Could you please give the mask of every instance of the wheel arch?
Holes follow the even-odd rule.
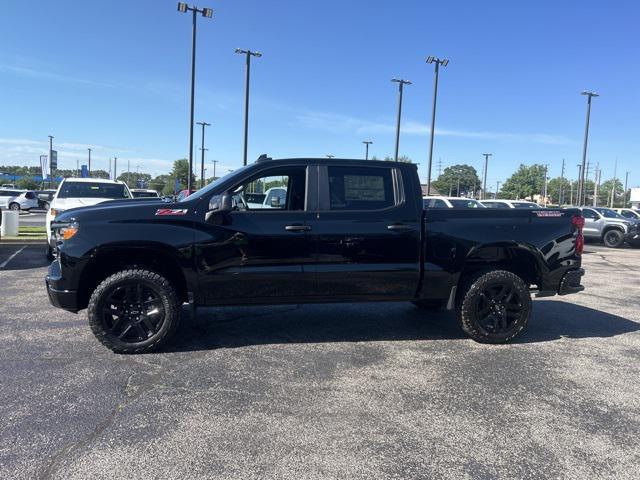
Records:
[[[82,271],[79,282],[78,295],[79,308],[86,308],[91,295],[100,282],[115,272],[128,268],[137,268],[148,269],[162,275],[169,280],[176,290],[180,301],[187,301],[189,288],[188,281],[181,262],[179,253],[174,249],[154,244],[131,246],[107,246],[97,249],[92,255]]]
[[[486,270],[505,270],[520,276],[527,284],[541,286],[547,269],[543,259],[541,253],[531,246],[517,243],[508,242],[506,243],[484,244],[470,250],[464,261],[459,279],[459,284],[478,272]]]

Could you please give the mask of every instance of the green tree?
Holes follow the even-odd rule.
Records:
[[[442,194],[446,195],[450,192],[455,195],[464,196],[473,196],[480,184],[480,180],[474,167],[466,164],[460,164],[446,167],[438,179],[432,182],[435,189]],[[457,192],[458,184],[458,180],[460,183],[460,192]]]
[[[138,172],[125,172],[116,179],[124,182],[131,188],[138,188],[138,179],[148,185],[151,179],[151,175],[146,173]]]
[[[178,180],[180,184],[180,189],[186,189],[187,187],[189,171],[188,159],[180,159],[175,161],[174,160],[174,165],[171,173],[171,177]],[[195,179],[195,175],[191,171],[191,177],[192,185],[196,185]]]
[[[559,203],[561,190],[563,193],[564,203],[568,204],[570,200],[570,194],[571,186],[570,182],[567,178],[557,177],[549,180],[547,188],[548,197],[550,198],[551,203]]]
[[[407,163],[413,163],[413,162],[410,157],[406,156],[407,155],[403,155],[398,157],[398,162]],[[385,156],[384,161],[395,161],[393,157],[387,156]]]
[[[601,184],[598,190],[598,206],[609,206],[611,201],[611,197],[612,191],[615,187],[613,207],[621,207],[623,202],[624,187],[622,183],[619,179],[609,179]]]
[[[501,191],[501,197],[513,199],[528,199],[533,201],[533,196],[543,193],[545,169],[544,165],[536,164],[529,166],[521,164],[516,172],[515,171],[503,185]]]
[[[35,190],[39,189],[40,185],[38,182],[37,182],[31,177],[24,176],[16,182],[16,187],[20,189],[31,190]]]

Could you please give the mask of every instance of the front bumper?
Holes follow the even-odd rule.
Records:
[[[631,245],[635,245],[640,243],[640,231],[636,230],[633,231],[628,233],[624,236],[626,242]]]
[[[48,296],[51,304],[56,307],[75,313],[79,310],[77,302],[77,290],[66,290],[62,284],[62,278],[58,259],[50,264],[45,281]]]
[[[585,273],[584,269],[581,268],[573,270],[569,270],[563,277],[560,283],[558,290],[558,295],[565,295],[579,292],[584,290],[585,287],[580,283],[582,277]]]

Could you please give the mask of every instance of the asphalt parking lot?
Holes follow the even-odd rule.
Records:
[[[103,348],[92,336],[84,312],[76,316],[50,307],[43,284],[46,267],[43,246],[27,246],[7,262],[22,246],[0,246],[0,462],[0,478],[346,478],[638,478],[640,446],[640,250],[614,250],[588,244],[584,258],[586,291],[577,295],[536,300],[529,328],[516,343],[502,346],[480,345],[460,335],[449,312],[427,316],[409,304],[327,305],[206,309],[192,322],[186,316],[176,339],[162,353],[120,357]]]

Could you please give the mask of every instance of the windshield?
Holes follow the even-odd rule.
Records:
[[[620,219],[625,218],[624,217],[613,210],[606,208],[595,208],[596,212],[597,211],[606,218],[618,218]]]
[[[59,192],[57,198],[95,198],[124,199],[131,198],[128,189],[125,188],[124,184],[117,184],[93,182],[64,182],[61,187]]]
[[[449,202],[452,204],[453,208],[486,208],[478,202],[472,199],[449,199]]]
[[[514,208],[521,209],[536,209],[541,208],[540,206],[534,203],[526,202],[512,202]]]
[[[133,191],[132,194],[134,198],[145,198],[152,197],[157,198],[158,196],[157,192],[147,192]]]
[[[249,165],[237,169],[232,171],[223,176],[217,179],[203,188],[200,189],[196,192],[182,199],[177,200],[178,202],[187,200],[190,201],[201,198],[202,196],[207,194],[221,184],[232,178],[242,176],[244,172],[249,166]]]

